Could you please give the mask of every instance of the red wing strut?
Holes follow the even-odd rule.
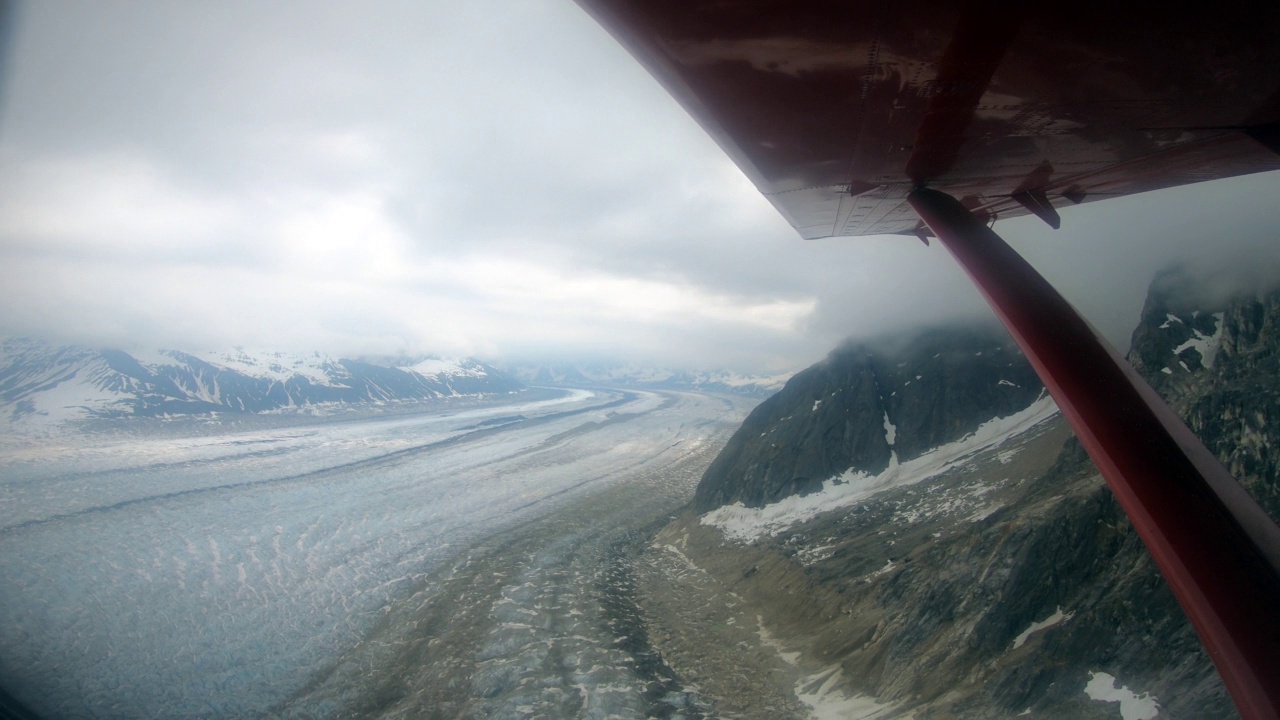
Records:
[[[1193,624],[1244,718],[1275,718],[1280,710],[1280,611],[1280,529],[1154,391],[1028,263],[954,199],[936,190],[917,190],[908,199],[974,281],[1038,373],[1118,499]]]

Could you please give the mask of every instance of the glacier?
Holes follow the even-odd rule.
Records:
[[[490,534],[540,518],[577,499],[629,481],[639,473],[707,449],[744,414],[745,402],[691,394],[573,389],[549,399],[344,421],[215,429],[192,423],[190,432],[60,435],[46,444],[0,446],[0,674],[7,690],[48,717],[167,717],[256,716],[270,712],[335,666],[335,658],[360,644],[398,601],[430,593],[432,573]]]

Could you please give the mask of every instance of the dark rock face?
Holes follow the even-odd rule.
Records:
[[[899,486],[746,543],[732,541],[690,515],[659,541],[688,537],[687,555],[744,599],[789,649],[843,668],[847,691],[869,696],[919,717],[991,718],[995,717],[1118,717],[1116,704],[1092,699],[1085,689],[1097,675],[1159,704],[1159,717],[1234,717],[1234,707],[1199,640],[1112,494],[1076,441],[1057,418],[966,460],[965,464],[919,484]],[[1208,298],[1185,272],[1173,271],[1156,278],[1133,340],[1130,360],[1271,514],[1280,512],[1280,291]],[[887,412],[897,427],[894,449],[906,459],[908,447],[926,448],[1005,409],[976,410],[978,400],[964,388],[932,388],[930,395],[897,407],[876,390],[901,360],[889,364],[843,350],[797,377],[780,398],[762,405],[704,478],[700,512],[737,498],[760,506],[799,473],[770,475],[766,463],[751,458],[782,457],[789,468],[818,466],[821,474],[850,458],[871,472],[883,466],[888,451],[873,431]],[[836,428],[838,462],[816,441],[806,449],[763,446],[759,434],[786,427],[788,442],[806,442],[834,426],[816,411],[792,428],[787,419],[839,384],[850,394],[849,414],[864,413],[865,437]],[[929,377],[905,364],[897,377],[898,398]],[[990,376],[975,372],[949,375],[957,383],[989,382]],[[933,416],[960,412],[963,421]],[[815,380],[832,374],[830,387]],[[909,432],[925,435],[913,445]]]
[[[499,371],[472,360],[450,362],[436,361],[417,366],[412,360],[377,362],[270,353],[256,356],[239,351],[210,359],[179,351],[166,351],[146,363],[121,350],[52,346],[36,340],[13,339],[4,341],[0,361],[0,407],[7,407],[13,420],[47,411],[78,418],[127,416],[146,417],[223,413],[261,413],[321,407],[360,406],[427,400],[433,398],[514,392],[524,387]],[[46,394],[56,392],[55,400]]]
[[[852,468],[876,474],[887,467],[895,451],[902,462],[971,432],[984,421],[1018,412],[1039,397],[1043,386],[1010,338],[1000,330],[983,325],[932,330],[912,337],[894,337],[842,346],[820,363],[794,376],[779,393],[758,405],[707,471],[697,489],[694,508],[701,513],[736,501],[755,508],[790,496],[819,490],[824,481]]]
[[[1280,438],[1276,423],[1280,415],[1280,290],[1247,293],[1216,301],[1199,300],[1195,279],[1184,270],[1178,268],[1161,274],[1154,282],[1133,340],[1129,359],[1184,419],[1193,431],[1274,518],[1280,520]]]

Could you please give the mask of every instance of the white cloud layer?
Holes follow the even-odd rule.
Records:
[[[986,314],[980,299],[944,251],[903,237],[802,242],[697,126],[608,35],[568,0],[493,2],[470,3],[82,3],[31,3],[20,6],[0,116],[0,332],[130,348],[255,346],[348,353],[429,352],[508,356],[602,355],[663,364],[769,371],[796,369],[821,357],[844,337]],[[1272,234],[1280,176],[1273,174],[1068,209],[1058,234],[1023,218],[999,228],[1115,341],[1123,346],[1152,273],[1179,257],[1272,277],[1280,264]]]

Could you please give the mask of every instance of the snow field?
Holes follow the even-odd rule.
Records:
[[[888,468],[875,476],[851,469],[824,482],[822,490],[805,496],[794,495],[760,508],[748,508],[740,502],[721,507],[702,516],[701,523],[719,528],[728,538],[741,542],[750,542],[758,538],[775,535],[822,513],[850,506],[888,489],[916,483],[938,475],[963,463],[976,452],[999,445],[1012,436],[1023,432],[1056,415],[1058,410],[1052,399],[1046,395],[1018,413],[986,422],[965,438],[941,446],[905,462],[899,462],[895,451]],[[896,435],[896,430],[886,420],[886,435]]]

